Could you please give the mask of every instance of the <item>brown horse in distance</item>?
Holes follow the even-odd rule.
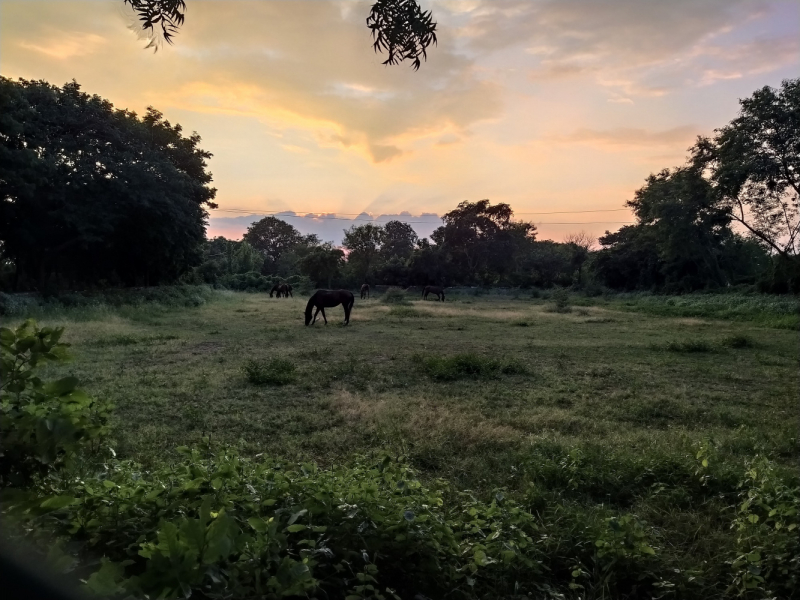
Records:
[[[314,324],[320,311],[327,326],[327,321],[324,309],[342,305],[344,310],[345,316],[344,325],[349,323],[350,314],[354,303],[354,295],[350,292],[346,290],[318,290],[312,295],[307,304],[305,311],[305,325]],[[316,307],[316,312],[314,313],[312,322],[312,309]]]
[[[369,285],[365,283],[361,286],[360,291],[360,295],[361,299],[369,298],[370,293],[370,289]]]
[[[425,286],[423,290],[422,299],[426,300],[429,294],[434,294],[437,296],[437,300],[445,301],[445,297],[444,288],[437,286]]]
[[[283,297],[287,298],[291,296],[293,298],[292,291],[292,287],[290,284],[283,283],[279,284],[275,284],[270,291],[270,297],[273,297],[273,293],[277,292],[277,298]]]

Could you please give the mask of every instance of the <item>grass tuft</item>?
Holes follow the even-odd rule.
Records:
[[[749,336],[743,335],[735,335],[727,337],[723,340],[722,344],[725,346],[736,349],[751,348],[755,346],[755,342]]]
[[[259,361],[252,359],[248,361],[242,366],[242,370],[250,383],[257,385],[284,385],[292,383],[296,380],[296,367],[292,362],[286,359],[278,358],[265,362]]]
[[[430,377],[442,381],[450,381],[467,378],[476,379],[493,379],[503,375],[521,375],[527,372],[524,366],[514,361],[501,361],[471,353],[464,353],[447,357],[429,356],[417,354],[412,357],[412,361],[417,365],[419,369]]]
[[[381,300],[383,303],[390,304],[408,304],[408,298],[405,292],[401,288],[395,287],[391,287],[386,290]]]
[[[712,347],[706,340],[685,340],[681,341],[672,341],[668,342],[666,347],[670,352],[691,353],[707,353],[712,351]]]

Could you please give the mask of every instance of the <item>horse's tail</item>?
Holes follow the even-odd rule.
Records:
[[[312,311],[316,294],[314,294],[309,299],[305,311],[305,323],[307,326],[310,322],[312,317]]]

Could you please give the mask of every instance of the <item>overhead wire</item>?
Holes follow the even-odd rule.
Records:
[[[212,209],[221,212],[274,215],[280,214],[281,218],[300,218],[305,219],[310,218],[322,220],[333,220],[375,222],[376,219],[363,219],[332,216],[333,214],[342,215],[361,215],[366,213],[317,213],[313,211],[263,211],[239,209],[219,209]],[[520,212],[515,214],[522,215],[578,214],[626,211],[630,209],[613,209],[566,211],[531,212]],[[569,225],[580,224],[627,224],[632,222],[626,221],[590,221],[586,222],[539,222],[539,224]],[[431,221],[418,221],[404,220],[401,215],[380,215],[384,216],[392,216],[394,220],[399,220],[408,224],[431,224]],[[290,212],[295,214],[285,214]]]

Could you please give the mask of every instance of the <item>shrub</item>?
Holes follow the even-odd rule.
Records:
[[[296,380],[296,367],[292,362],[286,359],[279,358],[275,358],[266,363],[252,359],[248,361],[243,365],[242,370],[246,376],[249,382],[258,385],[284,385],[292,383]]]
[[[757,457],[748,464],[744,478],[740,484],[740,500],[733,526],[737,533],[737,553],[731,562],[734,573],[734,579],[729,591],[734,591],[740,596],[758,598],[794,598],[800,588],[800,537],[797,532],[800,527],[800,487],[789,485],[777,475],[774,464],[762,457]]]
[[[567,313],[571,312],[571,308],[569,294],[565,288],[558,288],[552,292],[551,297],[553,301],[553,305],[550,312],[563,313]]]
[[[686,340],[682,341],[671,341],[667,343],[666,347],[670,352],[691,353],[704,353],[713,351],[711,346],[706,340]]]
[[[496,378],[502,375],[526,374],[526,369],[521,364],[514,362],[504,362],[471,353],[465,353],[448,357],[428,356],[418,354],[411,358],[421,371],[434,379],[449,381],[465,378],[482,379],[489,379]]]
[[[389,304],[408,304],[408,299],[406,293],[400,288],[394,287],[389,287],[383,295],[382,302]]]
[[[97,450],[100,442],[108,432],[107,422],[111,408],[110,404],[96,401],[79,389],[77,379],[69,377],[46,383],[34,374],[36,370],[44,362],[61,362],[67,360],[66,345],[60,341],[64,328],[38,328],[34,320],[28,320],[15,329],[0,328],[0,486],[25,484],[35,475],[69,466],[82,451]]]
[[[181,462],[150,471],[130,462],[114,460],[95,476],[65,479],[39,494],[7,503],[5,509],[70,541],[67,550],[77,556],[104,555],[100,568],[86,578],[88,587],[102,596],[248,598],[296,596],[342,598],[411,598],[418,594],[438,598],[464,586],[469,597],[536,593],[540,588],[542,552],[535,540],[539,527],[534,516],[498,491],[487,503],[468,493],[455,494],[441,480],[425,486],[406,462],[383,454],[358,458],[350,465],[323,469],[311,464],[287,464],[266,458],[251,461],[229,449],[216,453],[206,449],[179,448]]]

